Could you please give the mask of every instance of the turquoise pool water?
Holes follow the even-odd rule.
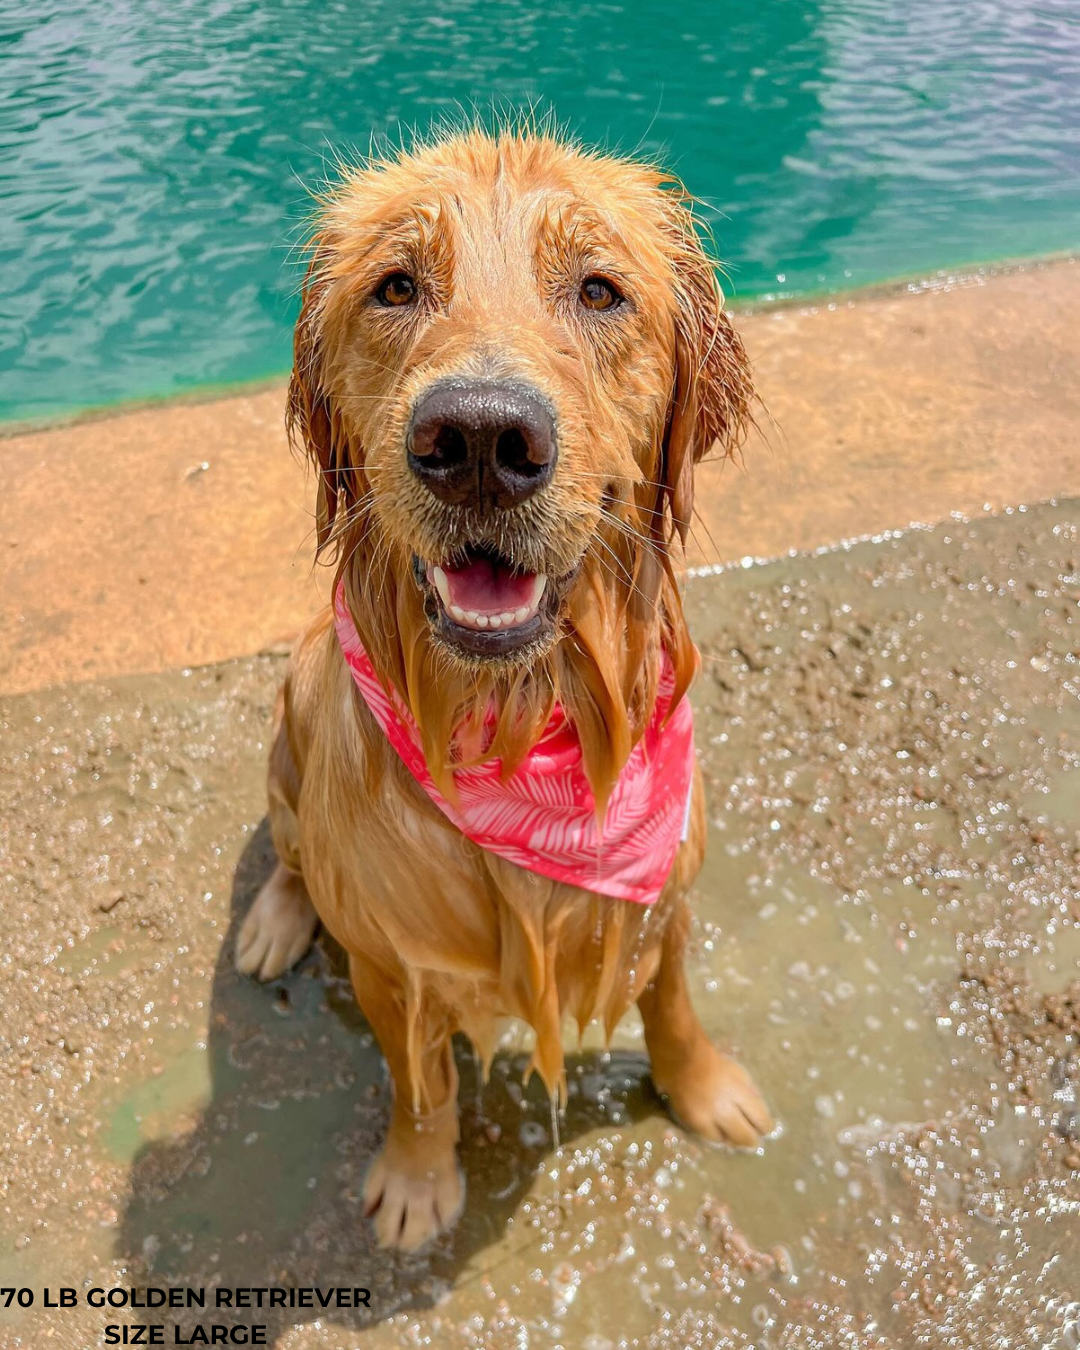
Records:
[[[666,157],[709,205],[737,300],[835,290],[949,266],[1068,249],[1080,243],[1080,11],[1074,0],[682,0],[544,0],[100,0],[21,0],[0,17],[0,417],[22,418],[267,376],[286,369],[298,273],[288,251],[328,146],[366,145],[370,136],[478,103],[541,101],[584,138]]]

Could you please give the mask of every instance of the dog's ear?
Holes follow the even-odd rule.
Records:
[[[662,501],[669,504],[672,526],[684,544],[692,520],[695,466],[715,445],[727,456],[736,450],[751,419],[750,407],[754,396],[748,360],[743,345],[725,310],[713,260],[705,253],[689,212],[680,206],[673,230],[676,237],[674,264],[676,302],[674,384],[665,432],[659,474]]]
[[[345,435],[324,383],[325,371],[321,314],[326,284],[319,279],[317,258],[312,261],[304,282],[301,311],[294,332],[294,360],[287,398],[286,423],[290,441],[294,446],[299,445],[314,467],[319,479],[316,507],[318,557],[332,539],[333,527],[342,494],[348,495],[348,467]]]

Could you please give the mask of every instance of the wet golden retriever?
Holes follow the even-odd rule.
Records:
[[[662,650],[683,696],[698,660],[684,621],[670,553],[690,525],[695,464],[712,446],[730,452],[745,425],[752,391],[746,362],[680,184],[652,167],[587,151],[542,131],[460,132],[347,172],[321,200],[296,336],[288,424],[319,472],[318,547],[334,557],[348,610],[382,684],[395,689],[419,726],[428,770],[450,793],[457,730],[497,711],[486,753],[512,771],[544,730],[557,702],[572,720],[595,801],[603,805],[654,708]],[[271,979],[304,954],[320,919],[347,952],[356,996],[387,1058],[395,1090],[388,1138],[367,1179],[365,1202],[381,1243],[412,1250],[453,1222],[463,1203],[452,1035],[460,1029],[489,1057],[499,1017],[519,1016],[536,1029],[535,1067],[553,1094],[563,1084],[562,1020],[600,1021],[609,1034],[632,1003],[639,1004],[654,1080],[678,1120],[707,1138],[752,1147],[773,1123],[749,1076],[711,1044],[691,1005],[682,965],[690,918],[684,895],[702,861],[706,824],[699,773],[687,827],[661,898],[651,908],[544,878],[469,842],[423,792],[356,691],[328,610],[298,640],[280,699],[269,776],[270,817],[279,863],[241,926],[238,968]]]

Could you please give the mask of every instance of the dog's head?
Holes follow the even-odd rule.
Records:
[[[730,451],[747,419],[750,388],[746,363],[680,185],[656,169],[578,149],[546,133],[472,131],[347,172],[321,203],[296,338],[289,420],[320,472],[319,548],[337,548],[359,628],[368,646],[398,642],[399,654],[371,653],[385,676],[410,686],[422,665],[522,690],[524,672],[548,671],[546,702],[560,684],[558,648],[569,640],[580,652],[613,640],[631,660],[645,661],[647,641],[629,642],[617,630],[627,619],[672,625],[668,545],[690,524],[694,464],[714,445]],[[618,676],[627,704],[634,679]]]

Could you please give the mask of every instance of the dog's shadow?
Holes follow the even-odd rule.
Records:
[[[210,1097],[189,1133],[144,1145],[134,1160],[129,1201],[120,1226],[119,1253],[136,1287],[186,1286],[206,1289],[206,1309],[143,1314],[151,1324],[264,1323],[269,1345],[295,1324],[327,1316],[351,1330],[437,1302],[477,1253],[501,1237],[540,1168],[551,1163],[552,1127],[550,1101],[539,1082],[523,1086],[524,1055],[497,1055],[489,1082],[482,1085],[468,1045],[458,1047],[462,1136],[460,1155],[468,1186],[465,1212],[454,1231],[417,1256],[380,1251],[361,1208],[364,1177],[384,1134],[391,1099],[388,1076],[378,1047],[354,1001],[340,948],[324,935],[295,971],[266,987],[236,974],[232,961],[237,928],[274,861],[265,819],[243,853],[234,876],[229,930],[215,969],[209,1018]],[[570,1100],[558,1126],[563,1144],[592,1129],[639,1120],[660,1110],[642,1055],[568,1056]],[[369,1289],[370,1306],[216,1309],[216,1290],[273,1288]],[[519,1223],[508,1237],[513,1250],[540,1240],[527,1224]]]

